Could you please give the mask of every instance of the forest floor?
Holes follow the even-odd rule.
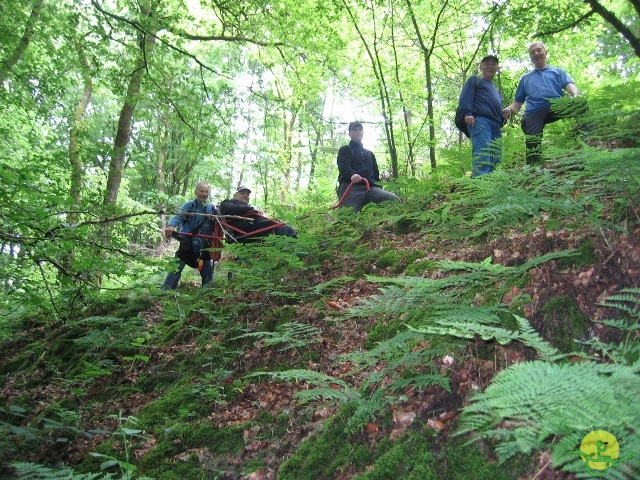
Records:
[[[367,350],[370,332],[381,320],[376,318],[355,318],[344,315],[350,308],[379,293],[380,285],[365,276],[393,277],[413,263],[443,261],[481,262],[490,256],[493,263],[510,266],[553,251],[588,248],[589,261],[560,268],[555,261],[532,268],[525,284],[512,287],[501,299],[507,307],[516,299],[530,299],[517,307],[542,337],[553,342],[556,332],[568,329],[567,318],[546,308],[551,300],[561,298],[574,305],[581,316],[595,321],[609,314],[600,302],[622,288],[637,288],[640,277],[640,228],[629,233],[549,228],[543,215],[525,229],[515,228],[480,243],[433,238],[418,232],[399,233],[393,229],[371,229],[358,240],[362,246],[376,252],[382,245],[398,253],[393,265],[360,264],[351,252],[338,250],[305,274],[305,291],[334,280],[352,277],[356,268],[364,274],[342,283],[319,301],[284,302],[265,291],[241,290],[237,285],[243,279],[227,275],[235,261],[227,253],[216,269],[214,288],[199,291],[195,275],[185,275],[185,282],[177,292],[160,292],[146,296],[148,303],[135,316],[144,321],[139,333],[154,336],[144,344],[145,361],[126,361],[121,353],[113,359],[121,365],[111,375],[95,373],[79,394],[65,378],[62,365],[52,372],[48,365],[72,337],[66,325],[28,325],[3,344],[0,359],[0,419],[16,427],[0,454],[0,478],[18,478],[9,462],[16,461],[87,468],[89,455],[111,438],[110,452],[119,452],[151,477],[158,473],[142,460],[160,446],[165,430],[143,429],[134,441],[126,438],[115,439],[111,434],[121,427],[123,418],[152,416],[144,410],[161,401],[171,402],[166,379],[202,386],[202,358],[222,354],[213,344],[227,333],[212,330],[203,337],[216,312],[237,310],[239,302],[245,306],[236,324],[245,324],[245,332],[266,321],[266,309],[286,315],[297,322],[317,328],[319,334],[303,349],[283,349],[266,344],[264,339],[244,343],[241,351],[235,352],[219,385],[207,384],[221,394],[200,397],[207,414],[178,401],[170,406],[175,424],[210,425],[218,432],[232,432],[239,440],[226,450],[174,436],[163,461],[176,465],[174,472],[157,478],[207,478],[260,480],[280,478],[279,469],[305,442],[325,429],[329,419],[335,418],[343,405],[323,400],[300,404],[295,395],[310,387],[304,382],[286,382],[273,379],[248,379],[249,374],[286,368],[307,369],[347,381],[356,389],[371,370],[356,372],[343,355]],[[371,420],[357,436],[357,445],[366,445],[373,452],[382,441],[394,441],[415,427],[427,437],[438,469],[434,478],[451,480],[451,460],[443,453],[463,408],[475,392],[483,390],[497,373],[512,364],[531,359],[531,352],[519,345],[486,345],[480,340],[471,340],[464,355],[439,357],[440,372],[450,378],[450,391],[434,386],[416,390],[407,387],[400,401],[387,408],[387,419]],[[549,480],[574,478],[553,468],[548,451],[528,456],[527,465],[511,478]],[[186,309],[177,332],[166,335],[167,311],[197,295],[211,309]],[[25,423],[9,422],[10,405],[29,405],[27,417],[39,441],[29,438]],[[373,467],[358,463],[338,468],[329,478],[343,480],[366,474]],[[588,330],[606,342],[608,331],[597,323],[589,323]],[[182,475],[183,463],[195,466],[201,476]],[[489,449],[483,450],[487,464],[496,464],[495,455]],[[445,274],[438,270],[424,271],[424,277],[437,278]],[[59,424],[52,421],[43,427],[42,418],[49,418],[57,411]],[[295,278],[285,278],[296,292]],[[166,342],[155,336],[160,330],[165,334]],[[195,357],[199,365],[187,365]]]

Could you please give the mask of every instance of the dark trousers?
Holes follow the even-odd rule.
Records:
[[[379,204],[388,201],[400,201],[399,197],[393,193],[383,190],[381,187],[373,186],[367,191],[365,183],[358,183],[353,185],[342,205],[344,207],[351,207],[356,214],[365,204],[374,203]],[[337,191],[338,198],[340,200],[351,183],[346,182],[341,182]]]
[[[177,270],[168,274],[161,288],[164,290],[172,290],[177,288],[183,270],[187,265],[183,260],[176,258],[178,262],[178,266]],[[199,271],[202,281],[202,287],[213,281],[214,263],[210,258],[203,261],[202,269]]]
[[[521,122],[521,127],[526,136],[525,140],[526,154],[526,165],[532,165],[540,162],[542,155],[542,144],[543,132],[545,125],[553,123],[561,118],[552,113],[550,107],[545,109],[525,115]]]
[[[521,122],[521,127],[526,136],[525,142],[526,150],[526,164],[531,165],[537,163],[541,160],[542,152],[542,140],[544,127],[548,124],[553,123],[562,118],[573,118],[578,119],[588,112],[588,106],[586,100],[582,97],[569,98],[567,97],[561,97],[556,101],[552,100],[553,107],[549,107],[529,114],[525,114]],[[581,125],[578,120],[578,130],[584,130],[585,125]]]

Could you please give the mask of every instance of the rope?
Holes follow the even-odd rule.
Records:
[[[354,183],[350,183],[337,204],[334,206],[330,207],[330,210],[335,209],[341,206],[344,202],[348,194],[351,189],[355,184]],[[368,180],[364,178],[363,177],[361,181],[365,183],[367,191],[368,190],[370,190],[370,186]]]

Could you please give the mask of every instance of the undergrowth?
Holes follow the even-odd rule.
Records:
[[[126,472],[75,473],[66,466],[40,466],[21,461],[37,451],[45,460],[50,449],[61,456],[74,441],[104,439],[91,453],[104,456],[76,462],[88,471],[109,460],[112,466],[138,466],[137,474],[163,478],[203,478],[214,475],[222,456],[236,454],[246,446],[245,436],[257,419],[227,427],[211,425],[210,412],[240,399],[252,408],[247,387],[266,380],[296,384],[296,400],[303,406],[335,406],[339,410],[297,449],[287,450],[277,478],[333,478],[343,471],[360,480],[382,478],[464,478],[454,463],[468,461],[477,465],[466,478],[511,478],[506,469],[543,451],[551,452],[554,467],[581,477],[587,476],[583,459],[575,452],[586,434],[595,428],[611,432],[627,452],[640,452],[638,419],[640,291],[630,288],[615,292],[599,306],[619,314],[619,318],[584,320],[618,332],[615,343],[590,334],[574,340],[575,351],[560,349],[532,327],[525,312],[532,299],[526,288],[534,270],[545,268],[569,273],[602,260],[602,248],[613,250],[614,241],[640,225],[638,149],[609,151],[587,148],[564,155],[540,167],[504,169],[482,179],[436,177],[428,182],[398,181],[396,187],[407,200],[382,211],[372,205],[356,217],[345,212],[312,213],[296,241],[272,236],[255,245],[228,245],[209,288],[154,292],[145,281],[136,294],[83,297],[83,308],[55,316],[55,321],[12,313],[26,329],[4,328],[0,380],[14,393],[0,404],[1,462],[10,462],[20,479],[42,474],[51,478],[125,478]],[[473,395],[459,389],[455,367],[473,362],[469,342],[520,348],[527,357],[472,388]],[[544,244],[536,253],[505,265],[485,252],[479,261],[448,260],[438,241],[453,240],[469,250],[517,234],[523,236],[541,231]],[[442,408],[438,399],[464,407],[453,439],[425,428],[423,417],[392,441],[387,432],[393,429],[392,412],[416,399],[436,399],[420,414],[432,416]],[[363,344],[336,354],[322,368],[318,361],[331,336],[345,321],[371,324]],[[631,478],[640,474],[638,458],[629,458],[609,470],[611,478]],[[114,424],[112,405],[129,407],[137,409],[135,426]],[[552,242],[559,230],[583,233],[574,249]],[[31,390],[49,384],[55,398],[31,402]],[[363,432],[370,423],[380,427],[379,440],[371,443]],[[298,427],[288,411],[286,425],[275,428],[281,436]],[[215,456],[215,467],[205,470],[197,454]],[[376,295],[357,294],[361,284],[376,286]],[[504,295],[515,289],[520,292],[510,303],[503,303]],[[342,296],[352,300],[347,309],[332,300]],[[410,236],[416,245],[395,242],[400,235]],[[259,465],[262,457],[253,455],[250,465]],[[499,465],[485,460],[495,452]],[[157,445],[142,436],[152,434]],[[137,448],[142,458],[130,455]]]

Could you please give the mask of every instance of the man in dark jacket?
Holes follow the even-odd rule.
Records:
[[[374,154],[363,147],[362,141],[363,135],[363,127],[361,121],[350,122],[348,129],[350,140],[349,144],[341,147],[338,152],[337,161],[339,172],[338,180],[339,184],[337,193],[340,200],[351,184],[351,187],[341,206],[350,207],[356,213],[365,205],[372,202],[378,204],[387,201],[396,201],[400,198],[393,193],[383,190],[381,186],[375,183],[380,181],[378,166]],[[363,179],[369,183],[369,191]]]
[[[220,203],[218,210],[220,215],[241,216],[246,216],[249,220],[234,219],[230,219],[226,222],[236,229],[229,229],[229,233],[240,242],[245,241],[249,238],[267,235],[271,233],[278,235],[284,235],[296,238],[296,232],[292,227],[288,226],[283,223],[264,217],[261,211],[249,204],[251,190],[244,186],[240,186],[231,199],[227,199]]]

